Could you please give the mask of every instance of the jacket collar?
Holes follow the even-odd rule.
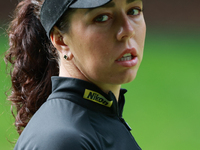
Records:
[[[55,99],[65,99],[75,103],[84,107],[91,110],[100,112],[105,113],[109,115],[117,115],[122,118],[122,114],[125,101],[124,94],[128,91],[124,89],[120,89],[120,93],[118,103],[114,95],[111,91],[107,94],[105,93],[98,87],[92,83],[78,79],[54,76],[51,78],[52,82],[52,93],[49,97],[48,100]]]

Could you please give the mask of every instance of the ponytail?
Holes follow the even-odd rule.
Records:
[[[21,134],[22,130],[27,124],[30,119],[33,115],[40,107],[46,100],[51,92],[51,76],[57,75],[59,74],[58,61],[57,62],[58,56],[56,50],[47,36],[45,31],[41,24],[39,17],[40,9],[42,4],[41,0],[24,0],[19,3],[17,7],[15,12],[14,19],[11,23],[8,30],[9,40],[9,49],[6,54],[5,58],[6,64],[11,63],[11,70],[10,72],[12,84],[11,90],[12,90],[11,94],[8,98],[11,102],[12,107],[11,108],[12,113],[15,118],[15,125],[19,134]]]

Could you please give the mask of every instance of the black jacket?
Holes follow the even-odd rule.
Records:
[[[58,77],[52,77],[52,93],[47,100],[34,115],[29,122],[20,136],[14,150],[141,150],[130,132],[130,128],[122,118],[122,114],[124,103],[124,94],[127,90],[121,90],[118,104],[112,92],[106,94],[96,86],[93,84],[82,80],[70,78]]]

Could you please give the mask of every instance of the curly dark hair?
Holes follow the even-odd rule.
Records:
[[[59,74],[58,54],[57,51],[47,36],[45,31],[40,21],[40,10],[44,0],[22,0],[17,6],[14,15],[13,20],[10,24],[8,29],[9,41],[9,48],[5,56],[5,61],[8,67],[10,67],[10,72],[12,84],[11,90],[11,94],[8,98],[9,101],[11,101],[11,111],[15,119],[15,125],[19,134],[23,131],[23,129],[27,124],[33,115],[40,107],[46,100],[51,92],[51,76],[58,76]],[[57,25],[60,30],[64,30],[62,28],[68,29],[70,27],[66,22],[70,19],[64,15],[61,19]]]

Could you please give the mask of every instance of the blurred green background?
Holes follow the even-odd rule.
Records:
[[[147,35],[143,60],[136,79],[131,83],[122,86],[130,91],[126,95],[126,102],[124,114],[125,119],[133,129],[132,133],[143,150],[200,150],[200,77],[200,29],[199,11],[200,1],[194,0],[192,2],[186,1],[179,2],[170,0],[166,2],[155,0],[148,1],[146,0],[144,10],[147,26]],[[9,103],[6,99],[5,93],[10,87],[9,77],[6,73],[3,55],[8,48],[8,42],[5,30],[9,21],[9,16],[16,3],[16,0],[6,2],[7,9],[1,5],[0,14],[0,79],[1,77],[0,86],[0,150],[12,150],[14,145],[7,141],[15,141],[18,137],[13,124],[14,120],[10,112],[10,107]]]

